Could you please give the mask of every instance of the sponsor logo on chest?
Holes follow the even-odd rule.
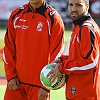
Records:
[[[13,24],[15,29],[20,28],[24,30],[28,29],[30,27],[26,25],[25,25],[27,21],[28,20],[23,19],[19,17],[16,17]],[[17,24],[18,20],[19,22],[23,22],[23,24],[19,24],[21,25]]]

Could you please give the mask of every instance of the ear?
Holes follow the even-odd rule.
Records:
[[[89,4],[86,4],[86,8],[88,12],[89,9]]]

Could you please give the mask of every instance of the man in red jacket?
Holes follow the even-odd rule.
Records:
[[[4,100],[47,100],[47,96],[50,91],[44,87],[40,81],[40,72],[43,67],[47,64],[61,56],[63,52],[63,48],[64,38],[63,39],[64,31],[64,25],[61,17],[56,10],[49,5],[47,4],[45,0],[29,0],[29,3],[26,4],[18,8],[17,8],[12,12],[10,17],[8,21],[8,27],[5,36],[5,45],[3,54],[3,58],[5,70],[6,77],[8,82],[4,98]]]
[[[97,78],[96,88],[97,96],[98,100],[100,100],[100,68],[99,66],[99,70],[97,74],[97,75],[96,79]]]
[[[47,75],[52,82],[54,81],[56,77],[59,77],[62,73],[67,75],[68,79],[66,83],[66,99],[69,100],[100,100],[99,96],[97,96],[96,87],[98,78],[99,64],[99,57],[100,35],[100,31],[98,26],[94,20],[92,18],[88,12],[89,6],[89,0],[69,0],[68,4],[68,8],[69,14],[72,20],[73,26],[70,43],[69,50],[69,55],[67,56],[61,56],[58,60],[54,61],[52,61],[56,63],[52,64],[56,68],[53,70]],[[100,96],[99,92],[98,93]]]

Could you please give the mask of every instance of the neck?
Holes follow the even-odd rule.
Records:
[[[30,1],[30,5],[31,5],[33,9],[39,8],[44,2],[43,0],[35,3],[31,3]]]
[[[82,25],[83,22],[87,20],[90,20],[92,18],[89,13],[88,14],[83,16],[77,20],[73,21],[73,23],[78,25]]]

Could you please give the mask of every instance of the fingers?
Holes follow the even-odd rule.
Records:
[[[48,79],[54,72],[55,68],[56,68],[56,63],[50,63],[50,65],[55,67],[54,69],[50,71],[47,75]]]
[[[57,59],[53,61],[51,62],[53,63],[60,63],[61,61],[61,59]]]
[[[59,67],[59,63],[57,63],[55,68],[47,74],[47,76],[50,82],[54,82],[57,77],[59,80],[59,76],[61,76],[61,74],[58,68]],[[53,64],[54,64],[54,63],[53,62]]]
[[[14,90],[10,85],[9,88],[10,90]]]
[[[54,70],[53,70],[49,72],[46,77],[48,77],[49,78],[52,74]]]
[[[19,89],[20,85],[20,83],[18,79],[16,77],[16,81],[17,89]]]
[[[38,100],[47,100],[48,96],[48,92],[41,88],[40,89],[38,92]]]
[[[49,80],[49,82],[54,82],[55,78],[56,78],[54,70],[50,71],[47,75],[47,76]]]
[[[8,83],[8,86],[10,90],[15,90],[19,89],[19,82],[17,78],[13,78],[15,79],[11,79]]]
[[[55,72],[51,71],[53,72],[48,76],[50,77],[48,77],[50,82],[54,82],[57,76]]]
[[[56,63],[51,63],[49,64],[55,68],[56,67]]]
[[[40,95],[38,99],[39,100],[47,100],[48,96],[49,95]]]
[[[13,85],[9,85],[9,89],[12,90],[16,90],[18,88],[16,86],[12,84]]]

